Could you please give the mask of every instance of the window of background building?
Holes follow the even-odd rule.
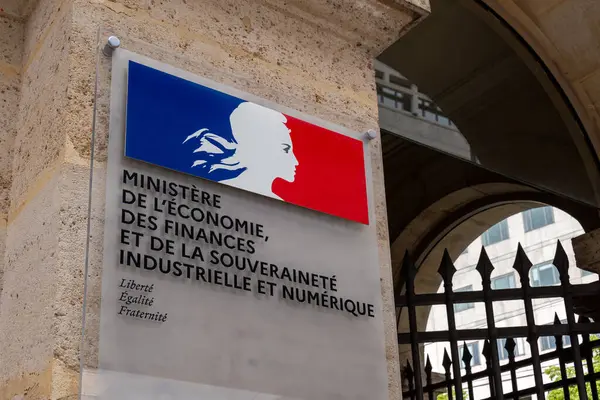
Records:
[[[383,72],[379,70],[375,70],[375,77],[378,79],[384,79],[384,74]]]
[[[491,279],[491,285],[492,289],[496,290],[514,288],[516,287],[516,285],[514,273],[510,273],[502,276],[496,277]]]
[[[454,312],[456,313],[470,309],[474,308],[474,303],[455,303],[454,306]],[[468,285],[461,288],[455,289],[454,292],[463,292],[472,291],[473,289],[472,285]]]
[[[471,367],[475,366],[480,365],[481,360],[480,359],[479,342],[471,342],[466,345],[469,350],[470,354],[472,355],[471,366]],[[464,362],[462,361],[463,355],[463,350],[464,346],[462,345],[458,347],[459,356],[461,360],[461,368],[465,368]]]
[[[545,337],[540,337],[540,342],[539,347],[540,345],[540,351],[547,351],[556,349],[556,342],[554,337],[552,336],[543,336]],[[563,347],[566,347],[571,345],[570,338],[569,336],[563,336]]]
[[[500,361],[509,359],[508,358],[508,353],[505,348],[506,342],[506,338],[502,338],[497,340],[498,346],[498,353],[499,359]],[[524,349],[523,345],[522,340],[521,338],[517,338],[516,340],[515,338],[516,345],[514,353],[515,357],[519,356],[524,355]]]
[[[555,222],[553,208],[548,206],[528,210],[522,213],[524,224],[524,228],[525,232],[527,232],[538,229],[551,224]]]
[[[482,238],[482,242],[483,246],[488,246],[500,242],[509,238],[508,220],[503,220],[490,228],[485,232],[483,233]]]
[[[531,286],[534,287],[549,286],[556,285],[560,283],[560,277],[558,271],[554,265],[550,261],[545,263],[539,264],[532,267],[530,271],[530,278]]]

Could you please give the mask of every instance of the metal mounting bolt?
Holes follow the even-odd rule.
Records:
[[[366,137],[369,141],[374,139],[377,137],[377,133],[376,130],[372,129],[370,129],[366,131],[365,135]]]
[[[107,41],[103,49],[103,54],[108,57],[112,56],[114,50],[120,47],[121,42],[119,38],[115,36],[110,36]]]

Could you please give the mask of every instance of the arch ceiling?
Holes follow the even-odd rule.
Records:
[[[419,89],[433,99],[457,126],[481,164],[486,168],[506,176],[596,207],[600,204],[600,183],[598,160],[583,125],[554,83],[553,79],[517,37],[498,21],[497,17],[473,1],[431,0],[432,14],[384,52],[379,58],[418,85]],[[394,230],[395,221],[390,221],[390,230]],[[390,220],[394,217],[391,209]]]
[[[584,124],[597,153],[600,154],[600,76],[600,42],[598,38],[598,27],[600,23],[600,2],[593,0],[574,1],[570,0],[484,0],[486,5],[503,20],[512,27],[544,62],[573,104]]]

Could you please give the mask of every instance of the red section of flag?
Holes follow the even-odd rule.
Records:
[[[290,183],[281,179],[275,180],[273,184],[273,192],[287,202],[365,224],[369,224],[363,146],[360,141],[287,115],[287,121],[286,125],[290,129],[294,152],[298,160],[298,165],[294,182]]]

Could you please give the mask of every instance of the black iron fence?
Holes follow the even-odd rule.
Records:
[[[402,274],[405,284],[405,294],[396,299],[398,314],[408,313],[409,333],[398,333],[399,344],[410,344],[412,363],[408,360],[402,372],[407,390],[402,394],[405,399],[434,399],[443,392],[449,400],[475,399],[473,386],[475,381],[486,380],[489,386],[490,399],[523,399],[534,395],[539,399],[546,398],[546,393],[562,389],[564,399],[570,399],[572,394],[581,400],[591,397],[598,400],[597,381],[600,375],[594,368],[594,349],[600,348],[600,343],[593,334],[600,331],[600,323],[594,322],[585,316],[580,316],[577,320],[574,312],[573,297],[594,299],[599,294],[597,285],[572,285],[569,280],[569,261],[562,245],[558,242],[553,264],[560,274],[560,286],[532,287],[530,280],[530,271],[532,264],[519,244],[513,267],[520,277],[522,287],[492,290],[491,277],[494,267],[483,248],[476,269],[481,276],[483,289],[479,291],[453,292],[452,281],[456,269],[449,255],[445,252],[438,271],[443,281],[444,293],[415,294],[415,280],[417,269],[406,253],[402,267]],[[484,302],[487,327],[478,329],[456,329],[454,304]],[[496,327],[493,302],[522,300],[525,308],[526,326]],[[448,324],[448,330],[430,332],[418,331],[416,306],[445,305]],[[562,323],[555,314],[555,323],[550,325],[537,325],[534,316],[533,299],[558,298],[563,298],[566,312],[566,323]],[[449,342],[450,354],[445,349],[442,364],[444,371],[443,378],[435,380],[432,366],[428,355],[423,365],[422,343]],[[482,353],[486,363],[486,369],[473,373],[471,364],[473,356],[466,344],[466,340],[484,340]],[[517,369],[528,368],[533,370],[534,386],[519,390],[517,383]],[[542,363],[558,360],[558,378],[544,384]],[[526,337],[530,346],[531,356],[517,361],[515,338]],[[538,338],[553,337],[555,344],[555,350],[540,354]],[[504,393],[502,381],[502,373],[510,374],[510,390]],[[499,343],[502,343],[509,362],[500,365]],[[462,354],[459,350],[459,343],[463,341]]]

